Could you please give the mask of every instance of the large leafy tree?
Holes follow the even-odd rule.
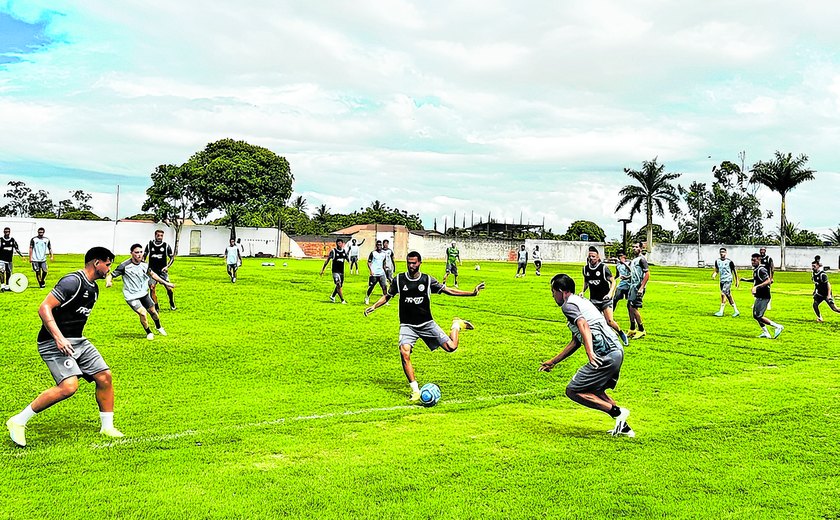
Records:
[[[562,238],[564,240],[580,240],[580,236],[584,234],[588,235],[589,241],[602,242],[606,239],[606,233],[602,228],[593,222],[584,220],[578,220],[571,224]]]
[[[790,153],[784,154],[776,150],[774,159],[767,161],[760,161],[754,164],[751,170],[750,182],[762,185],[780,194],[781,198],[781,213],[779,229],[784,230],[787,222],[786,215],[786,197],[789,192],[803,182],[814,179],[814,171],[806,167],[808,156],[801,154],[795,158]],[[787,240],[786,233],[780,233],[781,257],[779,267],[781,271],[785,269],[786,244]]]
[[[231,236],[235,237],[236,227],[247,213],[262,210],[268,207],[283,206],[291,195],[293,178],[288,161],[266,148],[231,139],[223,139],[206,145],[205,149],[196,153],[182,166],[185,170],[197,202],[194,208],[197,215],[205,217],[215,210],[222,210],[228,219],[231,230]]]
[[[159,165],[151,175],[152,185],[146,190],[147,198],[142,207],[143,212],[151,212],[155,221],[162,222],[166,225],[173,228],[175,233],[174,255],[178,254],[179,241],[185,220],[193,217],[196,203],[196,193],[191,184],[191,179],[184,168],[169,164]]]
[[[637,213],[644,211],[646,218],[647,240],[647,246],[650,250],[653,245],[653,215],[655,211],[660,217],[664,217],[665,205],[673,216],[680,216],[679,201],[679,195],[675,186],[670,183],[680,177],[681,173],[665,173],[665,165],[657,163],[657,157],[651,161],[643,161],[642,170],[636,170],[625,168],[624,172],[637,183],[627,185],[619,192],[620,200],[616,207],[616,211],[630,205],[630,219]]]

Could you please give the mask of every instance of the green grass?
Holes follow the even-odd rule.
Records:
[[[808,273],[778,273],[770,318],[788,327],[777,341],[759,340],[747,284],[735,293],[743,317],[714,318],[719,294],[708,270],[653,267],[643,315],[650,335],[629,345],[615,399],[630,410],[637,439],[608,437],[613,422],[605,415],[574,404],[563,396],[565,385],[586,357],[581,351],[549,373],[537,373],[538,365],[563,348],[570,335],[547,287],[550,274],[566,270],[579,281],[579,266],[545,265],[543,278],[514,279],[515,265],[484,262],[479,273],[464,265],[461,288],[486,280],[488,289],[477,298],[433,297],[433,314],[445,327],[455,315],[472,320],[478,329],[464,333],[456,353],[430,352],[419,343],[412,358],[420,383],[439,383],[444,397],[434,409],[409,406],[397,348],[397,303],[362,317],[366,276],[348,276],[348,305],[330,304],[331,276],[316,276],[322,262],[289,260],[288,266],[262,267],[259,260],[247,259],[235,286],[227,282],[222,259],[180,258],[172,270],[179,310],[161,312],[169,336],[147,341],[134,314],[124,302],[119,284],[102,292],[85,331],[113,369],[116,392],[116,424],[126,435],[126,443],[110,445],[100,435],[92,385],[83,383],[77,395],[31,420],[24,449],[0,442],[0,518],[588,518],[839,518],[840,484],[838,425],[840,316],[823,308],[826,324],[814,323]],[[32,288],[21,294],[0,294],[0,411],[4,422],[53,382],[36,349],[37,307],[47,292]],[[82,263],[77,255],[56,260],[47,285]],[[424,271],[442,276],[442,263],[425,262]],[[626,326],[626,309],[619,309],[617,319]]]

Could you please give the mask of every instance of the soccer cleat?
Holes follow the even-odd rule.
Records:
[[[162,327],[161,326],[158,330],[159,334],[163,336],[167,336],[168,335],[164,328]]]
[[[620,330],[618,333],[621,340],[624,346],[628,346],[629,344],[628,336],[624,331]]]
[[[329,298],[332,303],[335,303],[335,296],[330,296],[330,298]]]
[[[150,332],[146,335],[147,340],[153,340],[154,338],[154,334]]]
[[[640,339],[646,336],[646,331],[637,331],[635,335],[634,334],[633,339]]]
[[[119,438],[124,437],[124,434],[119,431],[113,426],[108,428],[102,428],[99,433],[108,437]]]
[[[626,422],[622,424],[621,429],[616,429],[608,430],[607,433],[613,436],[626,436],[632,438],[634,438],[636,435],[630,426]]]
[[[823,318],[819,316],[816,319],[816,320],[818,323],[822,323],[823,322]]]
[[[236,277],[233,277],[232,280],[233,283],[236,283]]]
[[[342,300],[341,303],[342,304],[347,304],[346,300]]]
[[[458,288],[459,286],[456,282],[454,285],[455,288]]]
[[[619,432],[623,429],[630,414],[629,410],[625,408],[620,408],[620,413],[615,419],[616,421],[614,429],[611,431],[615,432]],[[615,435],[615,433],[612,434]]]
[[[7,428],[8,428],[11,440],[17,445],[22,447],[26,446],[25,434],[25,430],[26,426],[13,421],[13,419],[9,419],[6,424]]]
[[[369,305],[369,297],[366,297],[364,301],[365,304],[368,305]]]
[[[634,339],[637,332],[635,329],[631,329],[630,331],[626,333],[626,336],[630,339]]]
[[[725,316],[723,310],[717,311],[719,312],[714,313],[714,316],[719,317]]]
[[[738,317],[740,316],[740,312],[736,310],[732,315],[732,317]]]
[[[769,339],[772,337],[766,332],[762,332],[761,334],[756,337],[760,338],[764,338]]]
[[[775,328],[773,338],[774,339],[778,338],[784,329],[784,327],[780,325],[779,326]]]
[[[417,402],[421,400],[421,395],[419,391],[412,391],[412,392],[409,398],[409,401],[413,402]]]
[[[473,330],[474,328],[473,324],[469,321],[458,318],[453,318],[453,328],[458,325],[459,330]]]

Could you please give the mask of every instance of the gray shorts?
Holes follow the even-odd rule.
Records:
[[[753,317],[758,320],[763,317],[771,300],[762,298],[756,298],[754,302],[753,309]]]
[[[521,269],[524,272],[526,270],[527,264],[528,263],[520,262],[519,261],[517,271]]]
[[[109,370],[109,366],[105,362],[98,350],[85,338],[68,338],[75,353],[71,356],[67,356],[58,349],[54,339],[38,343],[38,350],[42,359],[47,365],[54,379],[57,384],[70,377],[82,377],[89,382],[94,380],[92,376],[102,371]]]
[[[458,269],[457,264],[451,263],[447,263],[446,268],[446,273],[449,273],[455,275],[453,276],[458,276]]]
[[[619,377],[624,355],[623,351],[619,349],[614,349],[607,354],[598,356],[602,362],[601,366],[597,368],[588,363],[579,369],[568,384],[567,389],[576,393],[591,392],[601,392],[615,387]]]
[[[141,309],[148,309],[154,307],[154,302],[149,294],[147,294],[142,297],[137,299],[127,300],[126,299],[126,303],[135,311],[139,311]]]
[[[153,271],[158,277],[167,282],[169,282],[169,280],[168,271],[164,272],[161,272]],[[150,276],[149,277],[149,286],[152,287],[156,286],[159,283]]]
[[[638,309],[643,307],[643,303],[644,291],[641,291],[637,288],[631,286],[627,297],[628,301],[628,305]]]
[[[344,275],[343,273],[333,272],[332,274],[333,280],[336,286],[341,287],[343,286],[344,280]]]
[[[382,289],[383,293],[388,290],[387,289],[386,277],[383,273],[382,275],[377,275],[369,276],[369,287],[372,287],[378,283]]]
[[[13,266],[12,262],[8,262],[0,260],[0,272],[7,272],[8,274],[12,274],[13,270]]]
[[[613,302],[613,298],[607,298],[599,300],[595,299],[591,299],[590,301],[598,310],[602,312],[608,308],[612,308]]]
[[[629,294],[630,288],[628,285],[623,287],[619,285],[616,290],[614,294],[614,301],[617,302],[622,299],[627,298]]]
[[[720,281],[720,290],[723,295],[730,296],[731,294],[731,290],[732,282],[731,280],[729,281]]]
[[[399,345],[407,344],[413,347],[418,339],[422,339],[425,344],[433,351],[450,340],[449,336],[445,333],[439,325],[433,321],[418,325],[400,324],[400,330]]]
[[[47,272],[48,270],[47,263],[46,261],[42,261],[38,262],[33,261],[31,263],[33,271],[40,271]]]

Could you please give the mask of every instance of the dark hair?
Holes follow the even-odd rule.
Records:
[[[92,248],[88,250],[85,256],[85,265],[94,260],[107,261],[113,261],[115,257],[113,253],[109,249],[102,247],[97,246]]]
[[[8,231],[6,230],[10,231],[10,228],[9,227],[5,227],[4,230],[4,231]]]
[[[626,256],[626,255],[625,251],[621,250],[617,252],[617,256]]]
[[[573,293],[575,292],[575,282],[572,278],[565,274],[561,273],[556,275],[552,278],[551,283],[552,289],[556,291],[565,291]]]
[[[39,227],[37,231],[44,231],[46,230],[42,227]]]
[[[725,247],[721,247],[719,251],[727,251],[727,248]]]
[[[416,251],[412,250],[414,251],[410,251],[407,255],[407,259],[410,258],[417,258],[419,262],[420,260],[422,263],[422,258],[420,253]]]
[[[814,260],[814,262],[819,263],[821,259],[821,256],[819,255],[815,255]]]
[[[337,238],[335,241],[336,245],[337,244],[340,242],[344,242],[344,239],[342,238]]]
[[[130,251],[132,251],[136,248],[141,248],[144,246],[140,245],[142,244],[136,243],[131,246]]]
[[[759,258],[760,260],[761,256],[759,253],[753,253],[751,256],[751,258]]]
[[[598,253],[598,249],[594,246],[589,246],[588,251],[590,252],[594,252]]]

